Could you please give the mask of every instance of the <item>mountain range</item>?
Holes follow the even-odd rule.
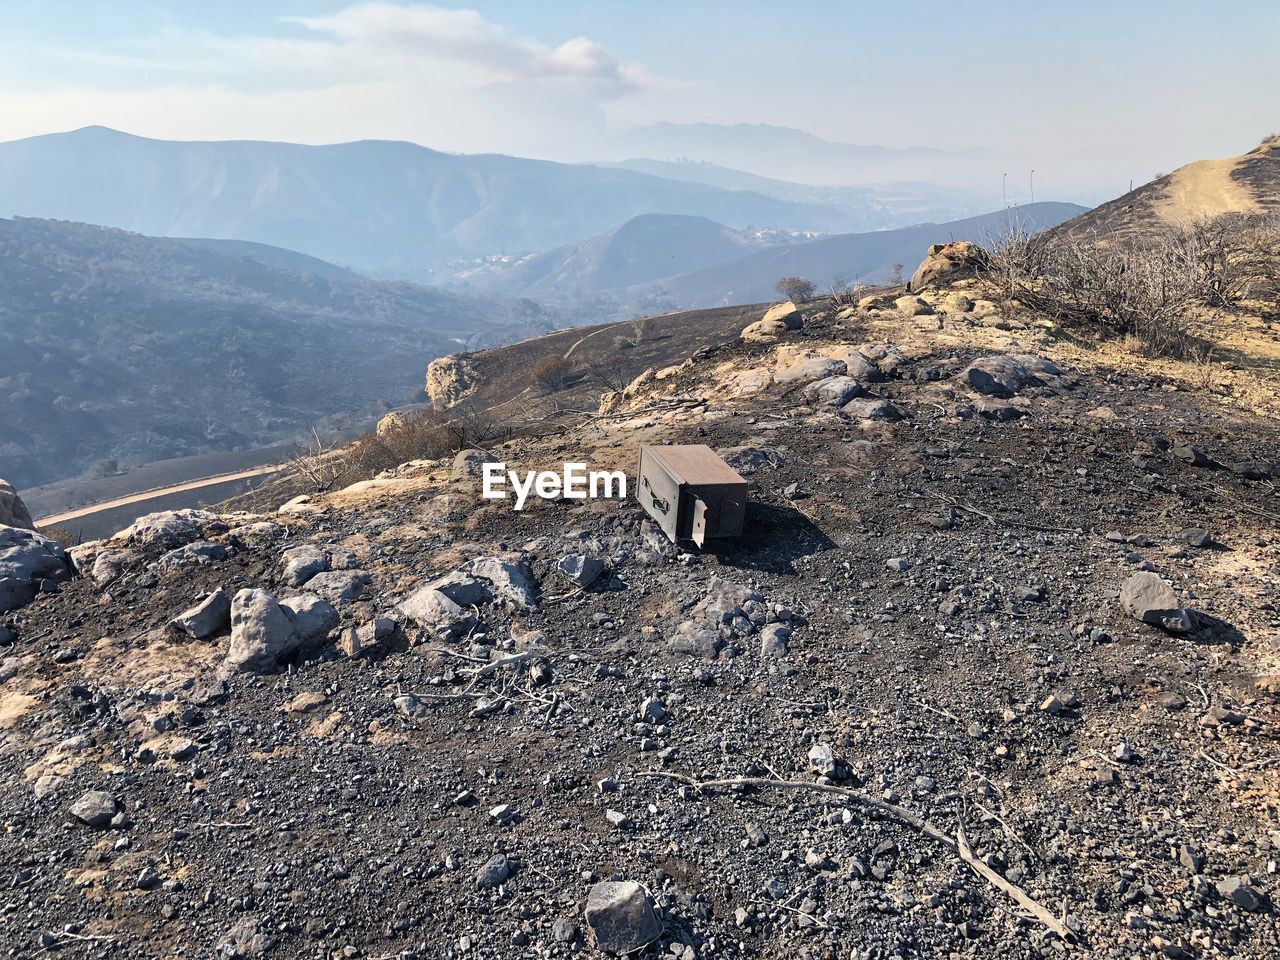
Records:
[[[1015,226],[1036,233],[1084,213],[1087,208],[1067,203],[1043,202],[944,223],[927,223],[893,230],[825,236],[796,243],[765,244],[704,218],[657,215],[641,216],[590,240],[471,275],[467,279],[488,294],[548,299],[609,295],[626,314],[637,309],[688,309],[765,301],[775,297],[774,283],[783,276],[802,276],[825,288],[834,277],[865,284],[886,282],[896,264],[912,268],[932,243],[963,239],[990,245]]]
[[[0,144],[0,215],[54,218],[99,224],[157,236],[193,236],[253,241],[294,250],[375,276],[422,280],[448,260],[542,251],[597,235],[639,214],[658,212],[704,216],[734,228],[754,227],[828,232],[851,229],[851,220],[838,209],[625,170],[492,155],[456,156],[405,142],[367,141],[321,146],[255,141],[188,142],[151,140],[97,126]]]

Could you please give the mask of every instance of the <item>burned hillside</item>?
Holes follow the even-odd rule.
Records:
[[[608,951],[671,957],[1269,957],[1280,948],[1275,916],[1280,835],[1277,699],[1280,689],[1280,501],[1274,372],[1280,337],[1264,320],[1233,318],[1231,364],[1151,359],[1078,336],[971,277],[918,291],[752,311],[737,338],[704,342],[546,428],[452,457],[406,463],[340,491],[302,496],[267,514],[176,513],[145,518],[112,540],[72,548],[63,575],[35,577],[32,602],[8,613],[0,688],[1,858],[11,876],[3,940],[14,955],[428,957],[592,957]],[[523,511],[479,495],[482,462],[552,470],[568,460],[633,472],[640,444],[707,444],[751,484],[744,533],[697,550],[670,543],[634,500],[531,500]]]

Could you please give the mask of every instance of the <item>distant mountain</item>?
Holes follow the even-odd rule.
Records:
[[[463,278],[508,295],[557,300],[579,297],[611,289],[647,283],[690,270],[711,266],[741,257],[753,247],[748,236],[705,218],[664,214],[648,214],[634,218],[608,232],[578,244],[567,245],[525,259],[490,274]]]
[[[851,185],[893,180],[940,180],[951,186],[989,164],[983,151],[950,152],[924,147],[895,148],[832,142],[797,129],[766,124],[725,125],[710,123],[681,124],[664,122],[616,134],[607,144],[608,160],[644,157],[666,160],[687,159],[747,170],[763,176],[814,184]]]
[[[380,400],[400,404],[419,387],[428,360],[466,346],[484,346],[527,337],[552,325],[538,307],[462,297],[404,283],[378,283],[287,251],[150,237],[75,223],[18,219],[0,221],[0,458],[6,478],[21,487],[75,475],[99,459],[117,459],[123,464],[273,443],[292,438],[316,419],[331,414],[376,410]]]
[[[734,260],[691,271],[665,279],[640,291],[627,291],[661,298],[682,310],[774,299],[776,280],[786,276],[806,277],[823,288],[834,276],[864,283],[884,283],[894,264],[901,264],[908,275],[933,243],[965,239],[981,243],[993,242],[1015,225],[1034,233],[1049,228],[1085,211],[1076,204],[1043,202],[942,224],[924,224],[895,230],[831,236],[791,245],[761,249]]]
[[[1061,235],[1115,239],[1151,233],[1166,226],[1229,213],[1280,213],[1280,134],[1266,139],[1257,148],[1239,157],[1192,162],[1067,222],[1054,231]]]
[[[0,143],[0,214],[76,220],[161,236],[192,236],[254,241],[295,250],[373,275],[422,279],[445,260],[540,251],[583,240],[642,213],[674,213],[708,217],[734,228],[753,226],[828,232],[849,228],[846,216],[830,208],[622,170],[491,155],[450,155],[406,142],[368,141],[322,146],[250,141],[181,142],[146,139],[99,127]]]
[[[998,190],[994,197],[924,182],[898,181],[850,186],[815,186],[771,178],[703,161],[686,160],[670,161],[647,159],[629,159],[599,164],[668,178],[704,184],[730,190],[747,190],[790,202],[815,204],[836,209],[847,216],[848,224],[845,231],[871,231],[928,222],[954,220],[984,212],[1000,199]]]

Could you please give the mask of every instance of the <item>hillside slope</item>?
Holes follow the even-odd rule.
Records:
[[[289,251],[272,253],[273,266],[244,254],[80,224],[35,220],[0,220],[0,443],[6,479],[22,487],[77,474],[96,460],[111,458],[124,464],[278,442],[328,413],[357,412],[385,399],[398,403],[419,386],[424,359],[469,345],[486,345],[527,335],[547,322],[538,309],[456,296],[417,286],[371,282],[333,267],[284,269],[300,259]]]
[[[995,241],[1015,225],[1034,232],[1051,227],[1081,213],[1085,209],[1075,204],[1043,202],[944,224],[925,224],[893,230],[823,237],[803,243],[758,250],[735,260],[674,276],[653,285],[648,292],[686,308],[764,301],[775,295],[774,285],[781,276],[804,276],[822,287],[835,277],[866,283],[885,283],[894,264],[909,265],[919,261],[921,254],[930,244],[965,239],[984,244]]]
[[[888,306],[807,305],[772,342],[702,344],[600,405],[557,400],[505,408],[528,429],[486,444],[511,470],[634,469],[639,443],[709,444],[751,483],[744,534],[701,550],[669,543],[642,508],[633,474],[627,499],[486,500],[465,469],[485,452],[408,462],[368,481],[259,514],[162,514],[74,552],[76,575],[49,549],[43,560],[54,587],[6,618],[0,674],[0,862],[13,866],[3,938],[16,956],[149,952],[174,957],[562,958],[628,955],[640,960],[976,960],[1081,956],[1271,960],[1277,955],[1280,674],[1280,506],[1277,419],[1245,404],[1245,350],[1205,369],[1096,349],[970,282],[925,293],[937,312],[909,317]],[[1277,331],[1261,324],[1239,331],[1274,357]],[[725,324],[719,311],[683,318],[684,329]]]
[[[491,285],[493,290],[508,295],[558,299],[569,298],[655,281],[672,275],[738,259],[754,246],[747,236],[706,218],[666,214],[650,214],[637,217],[599,236],[524,259],[504,269],[480,276],[463,276],[465,280]]]
[[[491,155],[451,155],[406,142],[367,141],[321,146],[251,141],[187,142],[149,140],[96,126],[71,132],[0,143],[0,214],[77,220],[163,236],[192,236],[257,241],[298,251],[373,274],[420,279],[446,259],[545,250],[591,237],[642,213],[659,212],[705,216],[734,227],[756,226],[824,230],[841,229],[847,222],[839,211],[627,171]]]
[[[1056,232],[1062,235],[1116,239],[1152,233],[1162,228],[1228,213],[1280,213],[1280,139],[1279,135],[1266,139],[1255,149],[1239,157],[1192,162],[1065,223]]]

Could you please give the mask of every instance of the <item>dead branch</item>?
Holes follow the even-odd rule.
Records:
[[[954,838],[930,821],[901,806],[857,790],[813,782],[749,777],[738,777],[701,781],[683,775],[661,771],[646,771],[637,776],[668,779],[683,783],[700,791],[720,787],[748,786],[766,788],[822,792],[844,797],[862,806],[871,808],[913,828],[923,835],[941,844],[956,855],[978,875],[1013,899],[1049,929],[1067,942],[1076,942],[1078,938],[1067,926],[1028,894],[982,862],[971,853],[962,824]]]

